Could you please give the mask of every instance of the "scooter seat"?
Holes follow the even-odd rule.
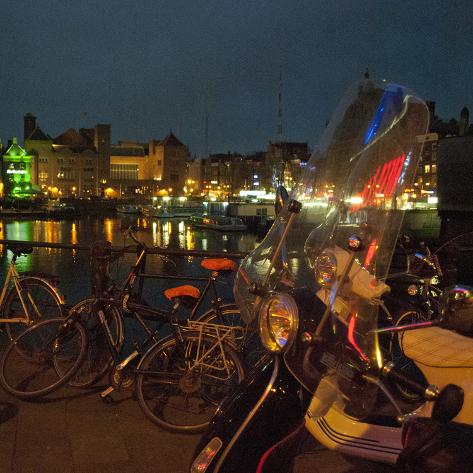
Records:
[[[399,340],[402,351],[409,358],[423,365],[436,368],[473,368],[473,339],[459,334],[451,330],[444,329],[437,327],[429,327],[425,328],[406,331],[399,335]]]

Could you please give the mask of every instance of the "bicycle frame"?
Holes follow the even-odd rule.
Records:
[[[218,296],[216,281],[219,273],[214,271],[207,277],[197,277],[173,276],[157,274],[149,274],[142,271],[146,261],[147,246],[136,240],[139,249],[135,263],[131,268],[123,283],[112,298],[100,297],[95,299],[96,309],[101,327],[104,334],[109,352],[113,359],[114,369],[119,371],[124,369],[132,360],[141,355],[149,346],[150,342],[158,343],[160,339],[158,334],[164,324],[170,324],[175,338],[182,341],[181,328],[182,324],[174,317],[180,305],[179,301],[174,304],[172,308],[168,310],[156,309],[143,304],[128,301],[137,278],[140,282],[138,297],[141,293],[143,279],[151,278],[196,281],[206,281],[205,286],[192,309],[189,319],[194,318],[210,290],[214,296],[213,305],[218,315],[221,300]],[[110,331],[105,314],[105,308],[107,304],[114,304],[123,316],[135,319],[141,326],[147,334],[146,338],[135,345],[135,350],[125,358],[120,361],[121,345],[117,347],[113,342],[113,337]],[[152,320],[159,324],[152,330],[144,320]],[[106,397],[114,388],[110,387],[100,395]],[[222,339],[218,334],[217,339],[222,340],[232,331],[228,329]],[[123,314],[122,308],[128,310],[131,315]],[[220,347],[223,354],[224,351],[220,341]],[[201,358],[205,358],[208,353],[204,353]],[[224,364],[226,368],[226,359]]]
[[[9,267],[2,290],[0,297],[0,307],[4,307],[3,306],[8,289],[9,289],[10,281],[13,281],[14,286],[16,291],[17,292],[21,302],[23,310],[27,317],[7,318],[0,318],[0,323],[21,323],[28,325],[31,323],[32,319],[29,314],[25,301],[23,297],[21,284],[19,280],[20,280],[20,276],[16,269],[15,264],[17,256],[18,255],[14,254],[11,260]],[[35,303],[33,299],[28,294],[30,303],[31,303],[37,315],[40,315]]]

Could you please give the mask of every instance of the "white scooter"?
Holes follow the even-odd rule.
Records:
[[[386,330],[378,321],[383,297],[390,289],[386,279],[407,203],[405,190],[411,186],[422,146],[417,137],[427,131],[429,114],[425,103],[410,91],[396,84],[364,82],[354,86],[343,99],[307,165],[304,173],[265,239],[241,264],[235,282],[234,293],[245,322],[257,328],[261,343],[267,351],[234,394],[221,405],[197,448],[191,469],[193,473],[288,472],[302,434],[308,430],[322,445],[359,458],[402,465],[403,471],[422,471],[424,466],[435,460],[441,471],[464,471],[466,449],[452,450],[452,419],[465,424],[469,433],[473,433],[473,408],[470,385],[472,376],[473,340],[443,328],[435,327],[398,331],[400,347],[423,370],[427,384],[393,368],[385,342]],[[423,396],[423,400],[414,405],[399,397],[392,383],[401,384]],[[419,426],[408,418],[426,419],[423,432],[432,433],[423,438],[418,429],[404,426]],[[461,304],[468,306],[472,300],[466,294]],[[439,451],[449,453],[438,462]],[[435,442],[436,438],[446,440],[440,447]]]

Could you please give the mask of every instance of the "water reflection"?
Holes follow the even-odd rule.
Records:
[[[123,229],[133,225],[137,227],[137,236],[150,246],[167,247],[171,249],[202,250],[238,252],[249,252],[257,245],[256,236],[247,232],[224,233],[212,230],[196,229],[189,225],[185,219],[150,219],[125,215],[110,218],[85,216],[79,219],[58,221],[0,219],[0,239],[73,244],[88,247],[96,240],[105,239],[118,247],[132,242],[124,242]],[[18,261],[18,270],[57,274],[60,278],[62,290],[69,301],[77,301],[89,295],[89,251],[46,248],[39,248],[31,255],[21,257]],[[162,260],[151,255],[148,264],[148,270],[155,272],[182,274],[206,274],[200,267],[200,259],[191,257],[176,258],[176,268],[164,267]],[[122,261],[118,262],[115,277],[120,281],[134,260],[134,254],[128,254]],[[0,270],[5,276],[11,255],[6,254],[5,247],[0,246]],[[161,289],[155,290],[161,283],[155,280],[151,285],[150,292],[155,295]],[[231,284],[226,288],[231,289]]]

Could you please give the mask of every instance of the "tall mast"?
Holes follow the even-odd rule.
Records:
[[[206,108],[205,113],[205,157],[209,158],[209,136],[208,117],[208,111]]]
[[[278,114],[277,137],[277,141],[281,143],[282,143],[284,139],[283,130],[283,119],[282,96],[282,91],[283,87],[282,76],[282,65],[280,65],[279,77],[278,96]]]

